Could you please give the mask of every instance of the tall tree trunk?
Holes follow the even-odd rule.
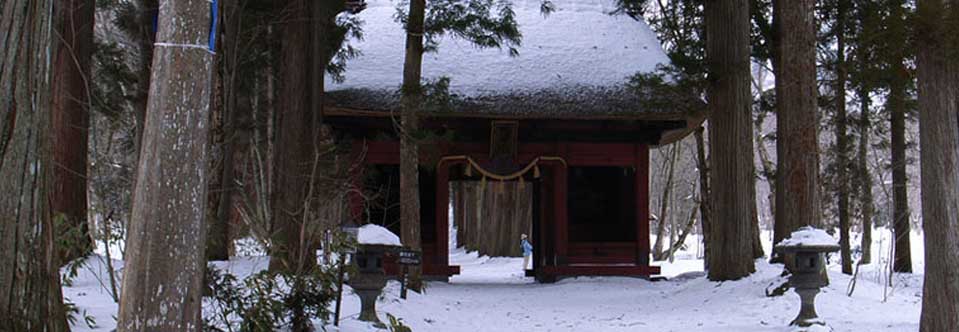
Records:
[[[710,231],[710,203],[709,174],[709,170],[708,161],[706,157],[704,138],[703,136],[704,128],[700,127],[695,132],[695,138],[697,146],[697,157],[699,173],[700,197],[700,218],[704,241],[704,269],[709,271],[709,263],[710,249],[709,245]]]
[[[207,259],[214,261],[228,260],[230,248],[230,213],[232,209],[232,200],[235,178],[235,157],[237,141],[236,133],[237,119],[237,84],[238,66],[240,53],[238,49],[240,41],[239,34],[241,27],[241,5],[236,1],[219,2],[223,31],[223,37],[219,39],[222,46],[222,69],[218,74],[222,89],[219,101],[221,117],[220,125],[222,132],[218,157],[218,167],[214,169],[215,175],[218,179],[217,183],[210,187],[212,202],[214,206],[212,218],[208,223],[207,240]]]
[[[51,203],[58,242],[64,246],[59,249],[59,259],[62,264],[84,256],[92,250],[92,241],[87,222],[87,164],[89,115],[91,60],[93,50],[94,0],[61,0],[62,6],[56,7],[58,44],[53,64],[52,93],[52,113],[54,160],[55,169]]]
[[[281,44],[281,69],[278,125],[274,156],[275,173],[272,221],[273,229],[270,271],[306,271],[316,264],[313,240],[308,231],[311,225],[305,225],[304,217],[311,198],[308,193],[315,184],[314,177],[316,154],[314,147],[319,143],[318,110],[313,110],[311,102],[311,82],[313,78],[309,70],[311,49],[311,20],[309,0],[292,0],[284,4],[283,14],[284,20]]]
[[[838,0],[837,7],[836,29],[837,45],[835,100],[836,106],[835,124],[836,134],[837,194],[837,201],[840,235],[840,240],[842,267],[842,272],[849,275],[853,274],[850,241],[850,220],[849,207],[850,193],[849,158],[848,154],[849,138],[847,132],[846,87],[847,73],[845,55],[846,49],[845,45],[846,15],[849,0]]]
[[[409,16],[406,28],[407,33],[404,69],[403,75],[400,145],[401,227],[403,245],[416,249],[421,249],[420,220],[418,149],[416,138],[419,127],[417,113],[421,107],[422,99],[422,88],[421,84],[425,9],[426,5],[425,0],[409,0]],[[421,289],[421,270],[415,265],[411,272],[411,289],[417,290]]]
[[[867,152],[871,127],[869,118],[870,108],[870,102],[868,90],[864,87],[860,87],[858,94],[861,106],[859,124],[858,123],[860,133],[857,156],[857,169],[859,172],[859,188],[861,192],[862,238],[861,242],[862,254],[860,261],[863,265],[871,263],[871,255],[872,233],[873,224],[872,220],[874,211],[872,191],[872,177],[869,169]]]
[[[199,0],[165,0],[161,7],[147,115],[132,212],[132,219],[126,248],[127,252],[118,322],[118,331],[194,331],[201,326],[202,282],[205,265],[205,226],[204,221],[206,200],[208,120],[211,88],[212,57],[207,48],[210,23],[210,2]]]
[[[750,31],[749,4],[747,0],[719,0],[705,2],[706,57],[710,77],[707,93],[710,128],[709,144],[711,153],[710,178],[710,206],[723,207],[713,211],[709,243],[710,249],[708,278],[714,281],[740,279],[755,271],[752,246],[755,205],[755,175],[753,161],[752,126],[750,83],[749,35]]]
[[[344,1],[317,1],[293,0],[283,4],[284,30],[281,51],[282,82],[280,93],[281,111],[275,153],[275,173],[273,207],[274,231],[270,270],[306,271],[315,266],[315,250],[318,246],[318,234],[330,225],[313,224],[304,219],[308,209],[326,208],[335,202],[320,199],[325,193],[318,183],[321,172],[328,171],[320,166],[320,160],[329,165],[329,155],[320,148],[330,142],[323,127],[323,102],[325,73],[327,65],[345,36],[333,31],[336,15],[344,9]]]
[[[489,256],[496,256],[497,247],[503,224],[501,222],[503,215],[502,211],[492,207],[499,207],[502,203],[502,196],[498,193],[496,188],[501,184],[492,181],[487,184],[484,191],[485,201],[486,204],[481,208],[485,209],[484,213],[487,217],[481,220],[487,226],[484,232],[480,234],[481,240],[480,244],[481,248],[481,254]]]
[[[145,126],[145,119],[149,93],[151,73],[151,68],[153,60],[153,46],[156,39],[156,33],[154,29],[154,16],[159,9],[158,0],[139,0],[137,4],[138,16],[138,32],[135,38],[139,55],[138,78],[137,90],[134,92],[135,118],[135,151],[138,157],[141,150],[142,138]]]
[[[69,331],[60,288],[59,262],[50,203],[53,189],[53,140],[50,99],[51,64],[56,37],[50,29],[54,22],[53,1],[5,0],[0,3],[0,77],[0,194],[0,256],[0,329],[12,331],[31,331],[52,332]]]
[[[894,215],[893,224],[893,232],[895,240],[894,272],[912,273],[910,235],[910,214],[908,203],[908,176],[906,172],[905,139],[905,125],[904,104],[896,99],[904,97],[904,90],[897,90],[891,93],[889,102],[898,104],[891,108],[892,178]]]
[[[145,129],[145,123],[151,78],[151,69],[153,62],[154,43],[156,39],[156,32],[154,22],[155,16],[158,12],[159,8],[158,0],[138,0],[136,4],[137,14],[137,32],[133,38],[136,42],[138,55],[137,73],[137,84],[133,93],[134,121],[134,165],[138,165],[142,149],[142,139]],[[137,172],[133,172],[131,195],[131,201],[135,200],[137,180]],[[129,230],[131,221],[126,219],[124,229]],[[126,231],[126,237],[129,238],[130,231]],[[126,250],[122,252],[125,259]]]
[[[906,146],[905,137],[906,89],[909,78],[905,65],[905,57],[902,45],[905,45],[905,19],[901,0],[892,3],[890,28],[894,31],[890,36],[896,40],[892,44],[895,50],[892,61],[892,68],[888,106],[891,116],[891,152],[893,199],[893,218],[895,245],[893,270],[897,272],[912,273],[910,242],[910,216],[908,200],[908,177],[906,170],[907,163],[905,153]]]
[[[775,196],[774,200],[775,204],[773,234],[773,241],[772,245],[774,246],[788,236],[789,228],[786,223],[783,211],[785,197],[782,170],[782,165],[778,163],[782,161],[782,156],[784,152],[783,140],[779,138],[781,133],[777,127],[776,149],[777,162],[774,183],[775,190],[773,192]],[[778,78],[783,74],[781,49],[780,45],[782,42],[782,10],[775,9],[779,6],[779,1],[772,1],[773,6],[772,19],[772,52],[771,63],[774,75]],[[783,116],[780,99],[780,93],[784,83],[777,79],[774,88],[774,92],[776,96],[775,108],[777,126],[780,124],[780,118]],[[770,261],[772,263],[784,263],[784,257],[777,250],[772,251]]]
[[[681,144],[676,143],[671,147],[669,159],[667,163],[667,176],[660,202],[661,207],[657,225],[657,229],[656,234],[657,238],[653,247],[653,254],[654,260],[664,260],[664,255],[663,248],[666,241],[665,238],[667,223],[667,215],[669,207],[670,198],[670,194],[673,184],[675,166],[680,150]]]
[[[452,192],[453,208],[454,215],[453,219],[457,230],[455,235],[457,247],[464,245],[465,237],[465,220],[466,216],[465,211],[465,185],[464,181],[451,182],[452,187],[451,194]]]
[[[959,73],[959,64],[955,60],[955,43],[956,27],[953,23],[959,14],[959,2],[952,0],[918,0],[919,19],[925,24],[919,32],[918,63],[918,83],[920,116],[921,194],[925,251],[925,265],[920,332],[953,331],[959,324],[959,218],[959,160]]]
[[[207,229],[206,240],[206,255],[208,261],[220,261],[228,259],[228,254],[221,254],[226,248],[220,236],[224,235],[222,226],[217,218],[217,212],[220,201],[220,196],[223,186],[222,172],[224,165],[223,149],[224,145],[225,108],[224,104],[223,72],[215,65],[222,62],[222,54],[214,54],[214,60],[215,68],[212,74],[212,87],[210,104],[209,121],[210,127],[208,140],[211,148],[209,152],[209,173],[207,193],[206,218]]]
[[[467,227],[468,231],[466,236],[467,250],[474,251],[479,251],[478,242],[479,236],[482,232],[482,224],[478,221],[483,220],[482,215],[483,211],[482,207],[485,201],[483,194],[478,184],[474,182],[468,182],[467,185],[468,190],[467,209],[468,212],[467,217]]]
[[[794,0],[790,1],[774,1],[774,11],[779,20],[779,39],[777,43],[777,50],[780,61],[780,69],[776,76],[778,149],[777,194],[777,233],[775,237],[777,242],[802,226],[821,226],[819,174],[819,162],[816,70],[816,23],[814,15],[815,0]]]

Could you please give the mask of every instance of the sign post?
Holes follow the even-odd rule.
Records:
[[[346,244],[347,244],[346,249],[340,254],[338,272],[338,278],[337,282],[338,286],[334,316],[334,326],[338,327],[340,315],[344,280],[345,274],[345,268],[347,261],[347,255],[352,254],[354,251],[353,247],[358,237],[358,227],[351,222],[345,222],[340,228],[344,235]]]
[[[398,254],[398,259],[397,263],[402,266],[401,289],[400,295],[401,299],[407,299],[407,288],[406,286],[408,274],[408,267],[411,265],[421,265],[421,252],[419,251],[408,249],[402,249]]]

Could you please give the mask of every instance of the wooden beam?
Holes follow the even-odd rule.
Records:
[[[554,193],[555,228],[556,260],[557,265],[562,265],[566,263],[566,258],[568,255],[568,201],[568,167],[560,162],[554,165],[553,180],[555,188]],[[565,159],[569,157],[568,150],[570,146],[561,143],[557,145],[558,156]]]
[[[636,207],[637,255],[636,265],[644,266],[649,264],[650,244],[649,205],[649,148],[647,145],[637,144],[635,148],[636,154],[636,161],[635,165],[636,171],[635,177],[636,189]]]
[[[661,268],[657,266],[635,265],[572,265],[570,266],[547,266],[542,268],[545,275],[558,276],[647,276],[656,275],[661,273]]]
[[[552,205],[554,186],[553,182],[542,179],[539,180],[540,189],[539,200],[540,217],[538,221],[539,229],[538,238],[534,238],[536,249],[534,249],[534,255],[538,255],[539,259],[535,262],[538,267],[553,265],[555,264],[552,242],[550,235],[554,227],[555,221],[555,210],[550,208]],[[548,171],[549,173],[544,172],[543,174],[551,174],[556,171],[551,167]]]
[[[663,132],[681,130],[691,126],[687,119],[654,121],[594,120],[531,119],[519,121],[519,142],[552,142],[557,140],[568,141],[603,143],[637,143],[660,144]],[[362,138],[373,139],[384,134],[395,137],[395,129],[389,117],[379,118],[340,116],[325,113],[324,122],[333,127],[335,132],[344,134],[354,138]],[[489,141],[490,119],[451,118],[435,119],[426,118],[421,120],[421,128],[442,135],[451,131],[456,133],[456,137],[465,141]],[[683,135],[671,135],[679,138]],[[694,127],[699,126],[700,120]]]
[[[435,212],[436,241],[435,262],[441,266],[448,266],[449,260],[449,209],[449,167],[453,164],[444,161],[439,164],[436,170],[436,193]]]
[[[521,143],[518,150],[517,163],[523,164],[541,156],[562,156],[570,166],[634,166],[638,161],[637,144],[609,143],[582,143],[560,142],[551,144],[535,143]],[[359,148],[366,148],[366,163],[371,164],[399,164],[399,143],[395,141],[363,141],[363,144],[354,144]],[[484,161],[488,159],[489,148],[488,143],[470,142],[456,142],[448,145],[445,155],[467,155],[478,161]],[[426,158],[425,153],[421,158]]]

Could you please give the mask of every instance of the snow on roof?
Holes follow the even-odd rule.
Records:
[[[776,247],[787,247],[791,246],[808,247],[827,247],[838,246],[837,240],[823,230],[809,226],[801,228],[790,235],[790,237],[783,240]]]
[[[438,52],[425,54],[423,60],[423,77],[428,80],[446,76],[451,79],[450,92],[466,97],[520,93],[532,91],[567,89],[573,87],[609,87],[621,85],[638,72],[652,72],[658,64],[669,62],[656,36],[645,22],[635,20],[625,15],[609,15],[615,9],[613,0],[552,0],[557,10],[545,17],[540,11],[541,0],[514,0],[514,11],[523,37],[518,56],[510,57],[506,49],[479,49],[466,41],[447,36],[438,39],[439,47]],[[327,84],[327,91],[363,89],[376,90],[398,90],[402,80],[405,46],[405,30],[394,19],[397,0],[369,0],[367,9],[357,16],[364,21],[364,40],[349,42],[363,53],[359,57],[348,62],[344,82]]]
[[[373,224],[368,224],[359,228],[357,236],[357,242],[361,244],[388,245],[401,246],[400,240],[398,236],[387,229],[381,226]]]
[[[634,119],[660,121],[683,121],[690,127],[697,127],[704,117],[705,104],[702,100],[689,95],[656,95],[645,92],[641,95],[624,87],[579,87],[575,89],[567,89],[559,88],[535,91],[518,91],[470,97],[453,96],[448,105],[425,105],[425,112],[437,116],[457,116],[503,118],[595,119]],[[353,113],[360,114],[370,111],[386,114],[399,109],[400,99],[398,91],[382,89],[350,89],[327,92],[326,104],[333,107],[326,110],[327,114],[349,115]],[[698,122],[688,120],[693,113],[700,114]]]

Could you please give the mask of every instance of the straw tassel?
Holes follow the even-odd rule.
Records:
[[[471,177],[472,175],[472,166],[471,164],[467,164],[465,172],[465,174],[467,177]]]
[[[534,165],[533,175],[536,179],[540,178],[541,174],[540,170],[538,166],[539,165],[535,166]]]

